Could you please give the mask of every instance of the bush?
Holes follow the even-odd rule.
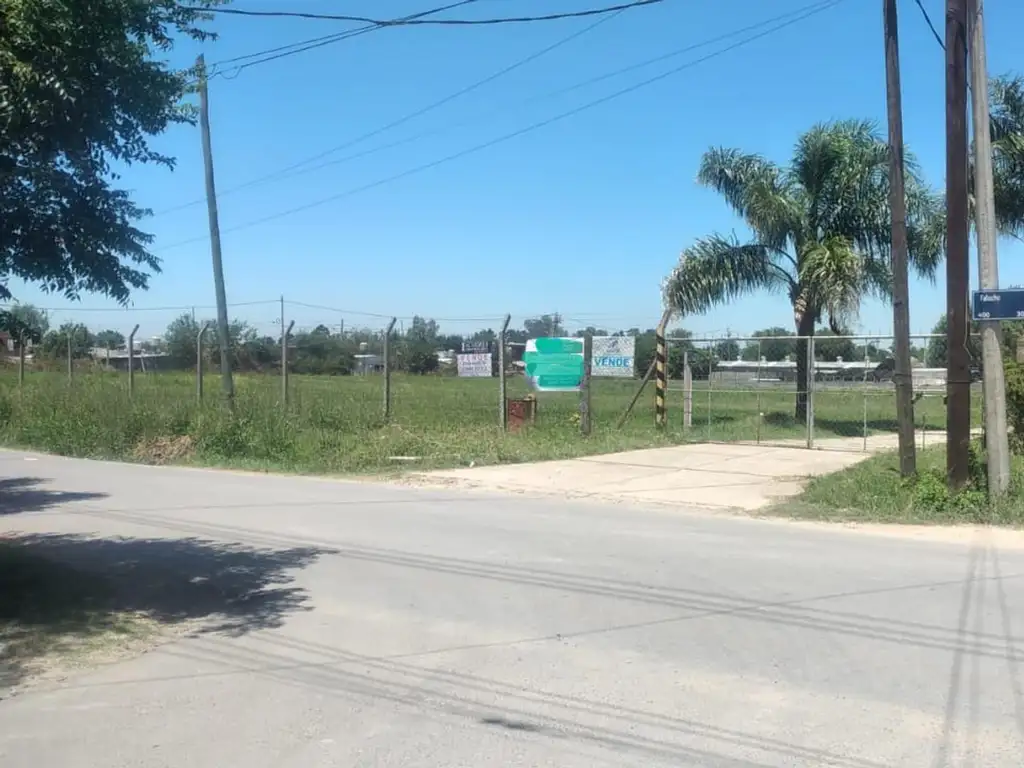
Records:
[[[1008,423],[1011,430],[1010,439],[1012,450],[1016,453],[1024,455],[1024,365],[1010,361],[1006,362],[1006,396]]]

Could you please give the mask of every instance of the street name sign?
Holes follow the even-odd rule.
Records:
[[[581,390],[585,375],[584,340],[580,338],[547,337],[527,340],[523,358],[526,376],[532,387],[538,391],[547,392],[568,392]]]
[[[985,321],[992,320],[1013,320],[1024,319],[1024,289],[1006,289],[1000,290],[975,291],[973,295],[972,312],[973,319]]]

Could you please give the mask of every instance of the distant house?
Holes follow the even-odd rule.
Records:
[[[383,355],[362,353],[354,355],[355,366],[353,373],[360,375],[364,375],[372,373],[383,373]]]
[[[129,364],[129,354],[127,349],[109,349],[95,346],[91,351],[91,357],[96,361],[114,370],[127,372]],[[135,351],[133,355],[133,367],[136,371],[149,372],[147,371],[167,370],[170,366],[170,359],[168,355],[161,353]]]

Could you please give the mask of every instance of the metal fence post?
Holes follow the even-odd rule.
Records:
[[[281,375],[282,397],[282,402],[286,407],[289,401],[288,370],[288,338],[294,326],[295,322],[293,319],[286,328],[283,324],[283,317],[282,320],[281,355]]]
[[[204,338],[209,328],[210,322],[205,322],[197,335],[196,342],[196,389],[197,401],[201,403],[203,399],[204,391],[204,368],[203,345]]]
[[[864,366],[862,379],[863,417],[863,442],[862,449],[865,453],[868,448],[868,366],[870,355],[870,340],[865,340],[864,345]]]
[[[508,423],[506,360],[506,351],[507,331],[511,318],[510,314],[506,314],[498,338],[498,365],[499,387],[499,423],[503,431],[507,429]]]
[[[584,371],[583,388],[581,393],[580,410],[580,431],[583,436],[590,436],[592,427],[591,416],[591,406],[592,402],[591,393],[592,355],[592,335],[587,333],[584,338]]]
[[[19,388],[23,387],[25,378],[25,336],[22,334],[19,340],[19,357],[18,378]]]
[[[815,338],[812,336],[807,338],[807,363],[806,422],[806,447],[811,450],[814,446],[814,417],[815,363]]]
[[[713,393],[712,368],[712,364],[710,352],[706,348],[705,353],[707,364],[707,437],[708,441],[712,441],[712,424],[713,404],[712,397]]]
[[[137,323],[128,337],[128,392],[130,399],[134,394],[134,339],[139,327]]]
[[[759,338],[757,345],[757,371],[756,375],[757,399],[757,416],[756,439],[758,445],[761,441],[762,423],[764,419],[762,400],[761,383],[762,347],[762,342]]]
[[[693,379],[690,358],[690,354],[688,349],[684,349],[683,356],[683,425],[686,430],[692,429],[693,423],[692,419],[693,415]]]
[[[72,344],[72,330],[69,330],[67,334],[67,371],[69,384],[71,383],[73,376],[73,367]]]
[[[398,319],[393,317],[388,324],[385,331],[383,341],[383,362],[384,392],[383,415],[385,421],[390,420],[391,410],[391,373],[390,350],[390,338],[397,320]]]

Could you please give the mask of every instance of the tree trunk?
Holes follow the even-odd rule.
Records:
[[[796,378],[797,388],[795,418],[798,423],[802,424],[806,422],[807,414],[808,394],[810,390],[810,372],[808,368],[808,338],[814,335],[814,315],[808,312],[797,317],[796,328],[798,336],[796,347]]]

